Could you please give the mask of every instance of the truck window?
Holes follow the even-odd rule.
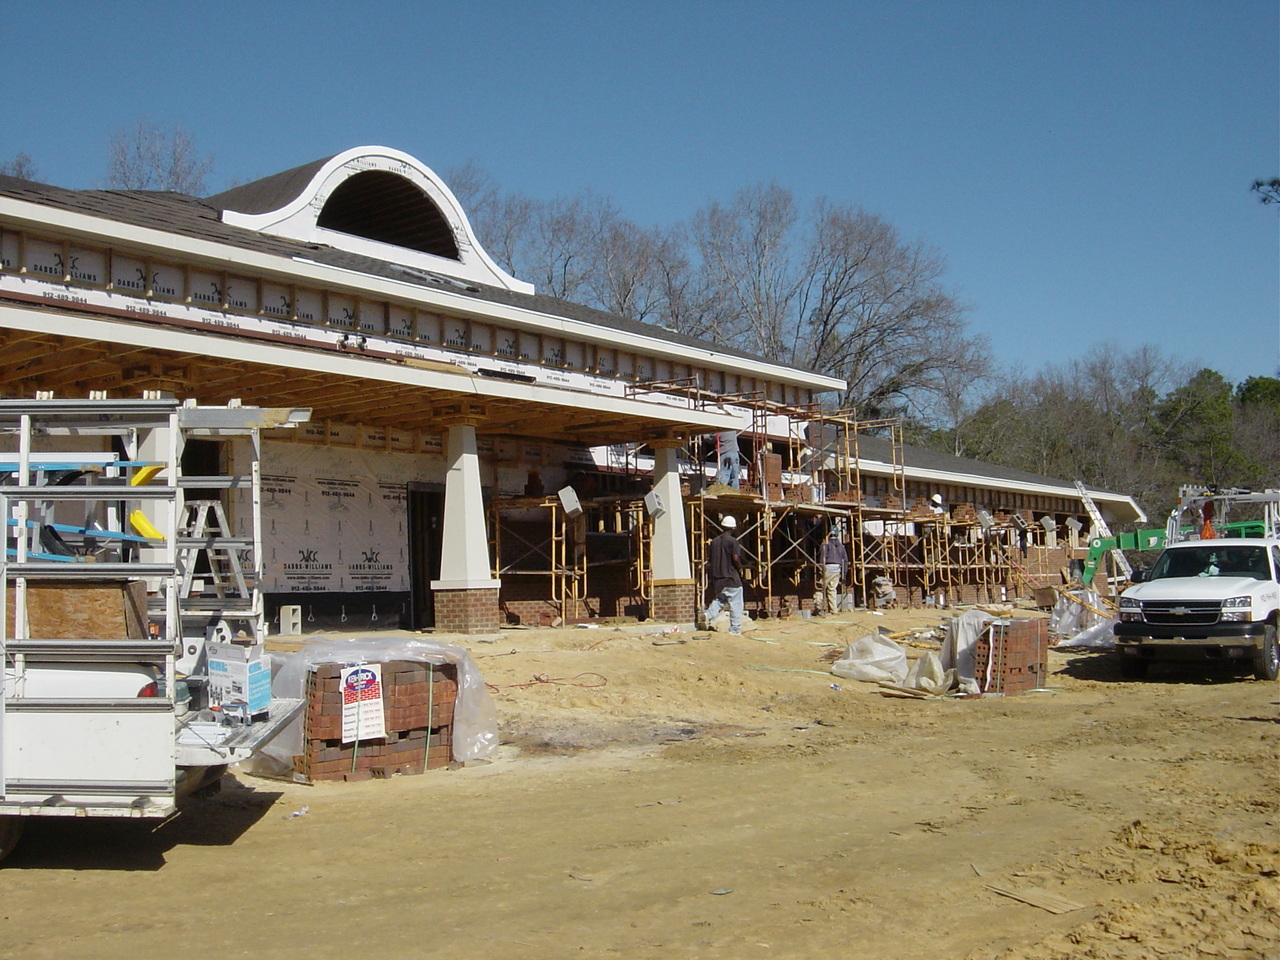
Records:
[[[1228,547],[1221,552],[1222,574],[1226,576],[1245,576],[1260,580],[1272,579],[1266,551],[1264,547],[1249,546],[1245,547]]]
[[[1266,549],[1260,546],[1232,546],[1214,544],[1166,550],[1157,561],[1150,575],[1151,580],[1186,577],[1246,577],[1262,580],[1272,579]]]

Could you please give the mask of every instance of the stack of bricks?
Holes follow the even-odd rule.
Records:
[[[980,690],[990,694],[1017,695],[1043,686],[1047,673],[1049,638],[1047,629],[1048,621],[1045,617],[994,621],[978,638],[974,650],[974,665],[975,679]]]
[[[850,490],[844,491],[834,491],[827,496],[828,501],[837,502],[858,504],[863,502],[863,498],[860,490]]]
[[[361,780],[421,773],[426,770],[447,767],[452,761],[453,719],[458,690],[457,667],[452,664],[435,665],[427,662],[401,660],[381,663],[385,737],[344,743],[342,737],[343,694],[340,689],[342,664],[319,664],[308,677],[307,702],[304,715],[304,753],[294,758],[294,773],[304,780]]]
[[[786,489],[785,494],[785,500],[796,502],[808,503],[813,501],[812,485],[806,482],[789,485]]]
[[[921,498],[915,498],[912,502],[908,513],[913,517],[924,519],[933,519],[935,515],[928,500]]]

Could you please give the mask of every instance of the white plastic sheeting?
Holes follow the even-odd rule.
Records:
[[[876,634],[869,634],[847,645],[844,655],[833,664],[831,672],[839,677],[867,682],[885,682],[898,684],[904,681],[908,673],[908,665],[906,653],[902,646],[890,639]]]
[[[1117,620],[1111,619],[1106,619],[1080,631],[1068,638],[1059,641],[1059,646],[1066,647],[1093,647],[1106,649],[1115,647],[1113,628]]]
[[[994,615],[975,608],[947,621],[944,625],[946,635],[940,654],[941,666],[945,669],[955,669],[963,687],[966,680],[972,685],[975,679],[974,649],[978,638],[990,623],[997,619]]]
[[[456,665],[458,670],[458,691],[454,714],[452,752],[455,760],[464,761],[485,758],[496,748],[498,741],[496,708],[480,673],[467,651],[459,646],[424,639],[387,637],[313,641],[296,653],[287,656],[273,678],[272,687],[273,697],[305,698],[307,676],[313,667],[323,664],[383,663],[402,660]],[[303,752],[303,720],[299,716],[263,749],[263,753],[287,770],[291,769],[293,757]]]
[[[926,652],[914,662],[901,686],[910,690],[916,690],[932,696],[944,696],[957,682],[957,672],[954,668],[944,669],[937,654],[931,650]]]
[[[1085,628],[1095,625],[1101,618],[1084,604],[1100,609],[1099,595],[1094,591],[1085,588],[1061,592],[1051,612],[1049,630],[1060,636],[1070,636]]]
[[[1114,646],[1113,628],[1116,620],[1102,616],[1091,608],[1102,609],[1101,599],[1095,591],[1086,589],[1063,591],[1055,604],[1051,614],[1049,629],[1062,638],[1058,645],[1065,646],[1110,648]]]

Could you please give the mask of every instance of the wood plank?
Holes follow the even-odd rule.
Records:
[[[1049,891],[1038,888],[1008,888],[993,884],[986,884],[987,889],[1004,896],[1035,906],[1055,914],[1063,914],[1086,908],[1088,905],[1076,902]]]

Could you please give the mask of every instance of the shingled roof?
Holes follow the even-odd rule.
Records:
[[[315,175],[333,157],[325,157],[252,182],[234,187],[226,191],[205,198],[205,202],[219,210],[233,210],[240,213],[257,214],[279,209],[298,197]]]

